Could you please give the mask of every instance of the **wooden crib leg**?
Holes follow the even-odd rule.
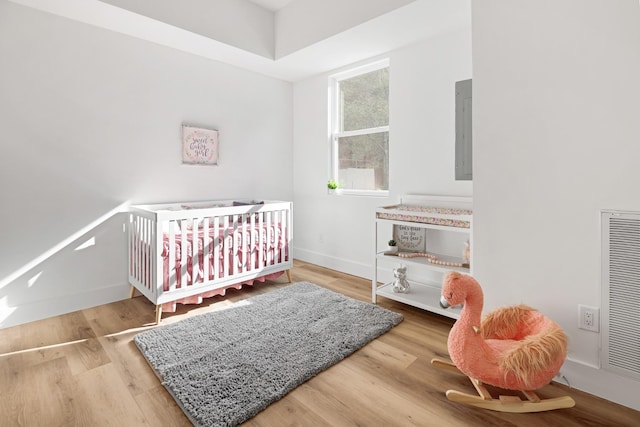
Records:
[[[291,270],[286,270],[287,275],[289,283],[293,283],[292,282]]]
[[[131,286],[129,296],[130,299],[134,297],[136,289],[132,284]]]
[[[158,304],[160,305],[156,305],[156,324],[159,325],[161,320],[162,312],[162,304]]]

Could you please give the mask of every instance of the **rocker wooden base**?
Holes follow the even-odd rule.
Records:
[[[522,413],[539,412],[572,407],[575,406],[575,402],[570,396],[564,396],[556,398],[540,399],[534,391],[520,391],[528,400],[523,400],[517,396],[501,396],[497,399],[493,398],[487,389],[479,380],[469,377],[479,395],[473,395],[449,389],[446,393],[447,398],[452,401],[463,403],[481,408],[502,412],[517,413]],[[432,359],[431,363],[434,367],[455,373],[465,375],[451,362],[439,359]]]

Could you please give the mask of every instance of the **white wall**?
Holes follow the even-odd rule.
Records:
[[[601,209],[640,210],[638,162],[640,155],[640,11],[637,0],[568,0],[558,1],[518,0],[488,0],[472,3],[473,42],[474,174],[474,248],[475,274],[485,289],[487,310],[506,304],[524,303],[534,306],[559,322],[570,337],[569,360],[562,369],[573,386],[640,410],[637,392],[640,383],[599,369],[600,334],[578,330],[578,304],[601,307],[601,266],[599,213]]]
[[[274,13],[263,8],[247,0],[191,0],[150,2],[146,0],[101,0],[107,3],[147,16],[160,21],[219,41],[268,58],[273,58],[275,53],[274,40]]]
[[[295,0],[284,7],[275,14],[275,57],[280,58],[359,25],[365,22],[415,1],[416,0],[351,0],[347,2],[343,0]]]
[[[328,195],[326,184],[329,177],[328,98],[328,73],[296,83],[294,89],[294,187],[295,253],[297,258],[363,277],[372,277],[374,207],[398,202],[401,195],[409,193],[460,195],[471,196],[472,183],[454,180],[455,98],[455,81],[471,78],[471,30],[467,28],[394,51],[389,52],[390,64],[390,190],[388,198],[380,198]]]
[[[0,2],[0,172],[0,290],[0,328],[126,297],[127,291],[125,236],[121,228],[126,217],[111,212],[126,203],[239,198],[292,199],[292,88],[291,84],[140,40],[37,11],[4,0]],[[182,166],[180,155],[180,125],[185,122],[215,127],[220,131],[220,166]],[[92,238],[94,244],[82,250],[74,249]]]

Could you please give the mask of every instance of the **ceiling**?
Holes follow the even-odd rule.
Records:
[[[10,0],[22,5],[65,17],[74,20],[131,36],[283,80],[293,82],[364,60],[443,33],[470,27],[470,0],[395,0],[401,6],[378,15],[366,15],[367,9],[360,9],[366,4],[373,8],[395,3],[385,0],[368,1],[359,0],[248,0],[267,11],[271,11],[272,30],[276,34],[282,29],[281,25],[294,2],[300,1],[303,6],[295,8],[295,18],[288,20],[299,27],[300,34],[307,32],[312,25],[321,30],[327,26],[317,24],[331,20],[339,23],[342,16],[336,17],[335,11],[325,5],[344,5],[346,11],[350,8],[353,15],[365,16],[361,20],[354,19],[330,34],[326,34],[279,57],[260,55],[236,45],[218,40],[205,34],[191,31],[179,23],[170,24],[146,15],[122,8],[118,4],[133,3],[153,8],[157,4],[140,0]],[[188,4],[215,7],[215,3],[197,3],[210,0],[191,0],[187,2],[166,4],[174,8]],[[197,9],[178,9],[173,10],[191,15],[201,20]],[[245,30],[237,29],[237,34],[241,36],[256,29],[245,23]],[[295,40],[296,33],[292,33],[288,40]]]
[[[281,9],[290,3],[295,0],[248,0],[270,11],[275,12]]]

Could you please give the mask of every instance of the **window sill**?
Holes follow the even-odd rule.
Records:
[[[341,189],[337,189],[335,190],[329,190],[329,195],[348,196],[362,197],[366,197],[385,198],[389,196],[389,191],[365,190]]]

